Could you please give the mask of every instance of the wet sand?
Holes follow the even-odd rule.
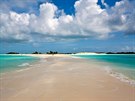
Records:
[[[104,64],[78,58],[74,58],[70,56],[62,55],[58,55],[50,56],[48,55],[39,62],[33,65],[23,69],[8,73],[0,75],[0,101],[135,101],[135,87],[132,86],[127,83],[122,82],[114,77],[110,76],[103,68]],[[44,57],[43,54],[42,57]]]

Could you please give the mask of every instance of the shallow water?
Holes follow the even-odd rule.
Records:
[[[0,73],[6,72],[14,70],[24,68],[22,67],[28,66],[33,63],[39,60],[39,58],[28,56],[14,55],[4,54],[0,54]]]
[[[107,54],[103,55],[77,55],[75,56],[88,59],[97,60],[99,62],[106,62],[110,64],[106,66],[109,68],[110,68],[115,71],[123,74],[129,77],[130,78],[135,80],[135,55],[131,54],[130,55],[124,54],[119,54],[121,55],[117,54],[114,54],[110,55],[112,54],[106,55]]]

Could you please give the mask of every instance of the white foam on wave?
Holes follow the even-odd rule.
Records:
[[[17,65],[22,67],[27,66],[32,66],[28,63],[23,63],[19,65]]]
[[[135,86],[135,80],[133,80],[126,76],[121,73],[113,71],[108,65],[106,68],[105,66],[105,71],[111,76],[116,78],[123,82],[129,83],[130,84],[134,86]]]
[[[72,56],[72,58],[80,58],[82,57],[78,57]]]

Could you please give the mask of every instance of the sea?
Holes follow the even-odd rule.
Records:
[[[129,82],[129,79],[134,80],[135,80],[135,54],[100,54],[98,55],[76,55],[74,56],[80,57],[85,59],[94,60],[97,62],[101,63],[105,63],[105,65],[103,66],[100,67],[103,68],[109,73],[113,76],[114,76],[124,81]],[[135,81],[134,82],[135,84]]]
[[[105,64],[100,66],[100,67],[107,71],[110,75],[115,77],[125,82],[128,82],[132,84],[132,82],[135,86],[135,54],[129,54],[131,55],[127,54],[104,54],[100,55],[72,55],[80,58],[88,59],[89,60],[93,60],[100,63],[104,63]],[[1,54],[0,55],[0,73],[4,73],[9,72],[16,70],[20,70],[23,69],[27,67],[27,68],[31,66],[35,63],[39,61],[41,59],[39,58],[30,56],[20,55]]]
[[[40,58],[30,56],[18,55],[4,54],[0,54],[0,73],[2,73],[11,72],[11,71],[23,69],[24,67],[28,67],[32,65],[32,64],[37,62],[39,59]]]

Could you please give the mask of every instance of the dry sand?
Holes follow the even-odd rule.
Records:
[[[46,58],[44,58],[39,62],[33,65],[23,69],[1,75],[0,78],[0,101],[135,101],[135,87],[132,86],[126,83],[120,81],[114,77],[109,76],[102,67],[104,64],[77,58],[72,58],[71,56],[61,55],[53,55],[55,56],[46,55]],[[40,55],[40,57],[44,57],[44,55]]]

